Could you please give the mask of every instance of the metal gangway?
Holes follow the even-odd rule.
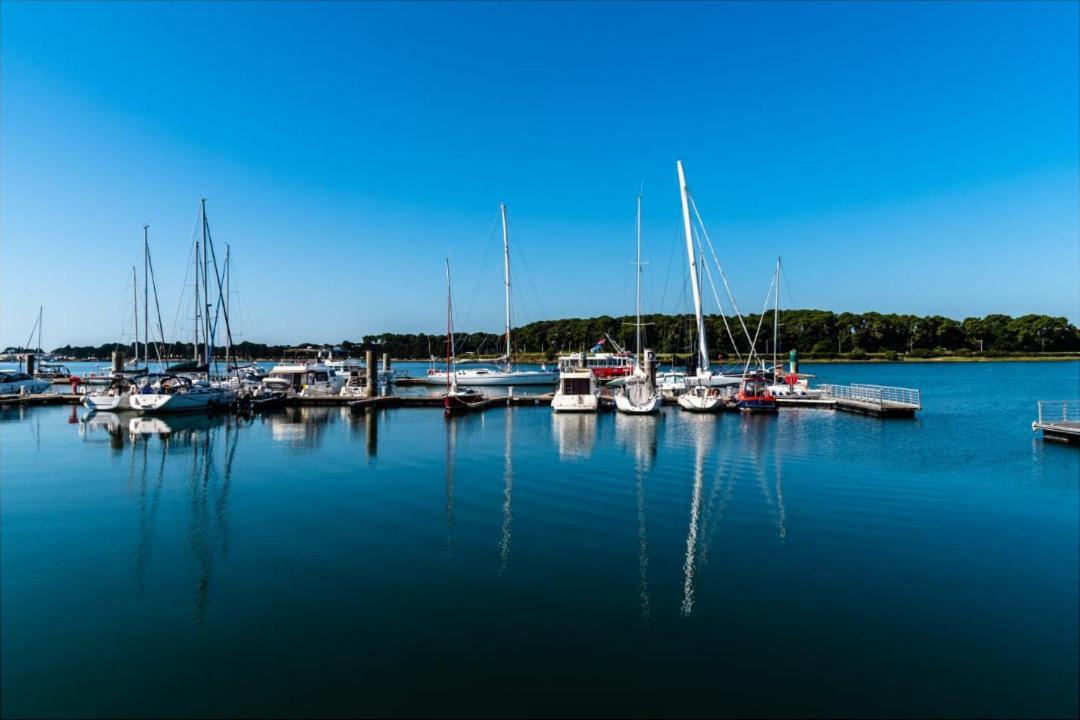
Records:
[[[1037,420],[1032,423],[1032,431],[1043,430],[1043,439],[1066,442],[1080,443],[1080,400],[1061,400],[1049,401],[1037,401]]]
[[[834,400],[836,409],[885,417],[913,417],[916,412],[922,409],[921,394],[919,389],[855,383],[848,385],[821,384],[823,397]]]

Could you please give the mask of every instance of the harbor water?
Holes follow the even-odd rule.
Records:
[[[66,406],[0,410],[0,588],[2,713],[5,717],[389,715],[694,715],[1077,716],[1080,643],[1080,452],[1044,442],[1030,430],[1037,400],[1074,398],[1080,385],[1080,362],[805,365],[817,382],[871,382],[922,389],[923,409],[914,420],[885,421],[826,410],[783,409],[774,416],[692,415],[669,406],[659,417],[553,415],[546,407],[499,408],[450,420],[434,409],[293,408],[255,418],[94,414]]]

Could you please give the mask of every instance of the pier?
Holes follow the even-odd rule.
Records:
[[[921,392],[917,389],[861,384],[842,385],[824,384],[821,387],[824,399],[833,401],[833,406],[838,410],[884,418],[912,418],[921,408]]]
[[[1037,401],[1037,418],[1032,424],[1033,432],[1041,430],[1045,441],[1061,442],[1071,444],[1080,444],[1080,401]]]

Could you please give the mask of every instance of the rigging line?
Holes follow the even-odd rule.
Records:
[[[526,278],[532,291],[540,313],[540,317],[544,318],[548,317],[543,304],[542,295],[538,290],[533,273],[531,271],[531,264],[528,259],[524,249],[524,245],[518,243],[508,221],[508,239],[511,241],[517,257],[520,257],[522,266],[524,267]],[[523,292],[518,294],[524,296]]]
[[[751,354],[747,359],[744,369],[744,374],[748,371],[750,363],[756,355],[761,362],[764,370],[764,360],[756,349],[756,342],[759,335],[772,293],[775,281],[775,276],[774,274],[767,291],[764,305],[759,317],[759,321],[751,348]]]
[[[743,361],[732,333],[722,304],[719,298],[708,261],[701,264],[704,266],[711,290],[717,303],[718,310],[730,341],[739,361]],[[700,233],[696,233],[698,236],[698,243],[699,253],[704,255],[700,237]]]
[[[148,244],[146,248],[147,262],[149,270],[150,279],[153,290],[158,328],[161,340],[161,344],[157,346],[156,352],[159,366],[163,364],[163,355],[167,349],[165,339],[155,276],[152,259]]]
[[[461,322],[463,326],[467,325],[469,320],[476,296],[478,290],[482,280],[485,276],[486,266],[490,257],[492,247],[497,228],[500,220],[500,212],[497,211],[490,227],[485,251],[481,265],[469,302],[466,309],[466,313]]]
[[[692,195],[688,194],[690,204],[694,211],[696,218],[710,250],[711,255],[716,265],[730,300],[746,336],[747,340],[750,341],[750,336],[746,326],[741,312],[738,307],[729,283],[717,256],[714,248],[702,218],[697,208]]]
[[[665,301],[672,267],[674,259],[675,250],[677,246],[678,236],[678,226],[676,226],[673,240],[671,244],[671,248],[669,252],[669,256],[659,308],[662,313],[665,307],[663,302]]]

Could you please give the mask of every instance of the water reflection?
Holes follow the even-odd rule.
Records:
[[[457,425],[458,418],[452,416],[447,418],[446,426],[446,442],[444,468],[445,489],[446,497],[445,505],[446,525],[446,548],[447,556],[451,557],[453,553],[454,499],[454,458],[456,445]]]
[[[504,499],[502,511],[503,519],[500,546],[500,573],[506,572],[510,558],[510,544],[513,520],[512,505],[512,496],[514,473],[512,454],[512,420],[515,409],[508,406],[504,411],[504,458],[503,469]]]
[[[694,447],[694,466],[689,523],[683,569],[683,590],[680,611],[684,618],[692,613],[695,598],[696,580],[698,565],[698,539],[704,478],[704,464],[705,456],[715,429],[716,419],[708,414],[686,414],[684,432],[692,436]]]
[[[196,576],[193,612],[195,623],[201,626],[205,618],[211,590],[216,556],[227,557],[229,550],[229,503],[233,464],[239,438],[239,421],[228,415],[196,415],[155,416],[139,416],[128,419],[127,429],[133,444],[129,469],[129,485],[137,499],[139,536],[134,559],[135,586],[139,594],[144,593],[158,507],[165,482],[166,462],[169,456],[179,457],[190,454],[188,489],[189,494],[187,535],[188,545],[196,564]],[[225,455],[220,467],[215,455],[218,442],[223,432]],[[150,440],[156,436],[160,441],[157,461],[151,461]],[[132,487],[137,457],[142,459],[137,492]],[[113,425],[107,420],[101,424],[108,428]],[[152,466],[154,481],[150,481]]]
[[[103,434],[108,443],[115,453],[123,449],[125,441],[125,425],[118,413],[108,412],[92,412],[79,419],[78,426],[78,432],[81,439],[93,442],[99,440]]]
[[[657,436],[658,424],[662,416],[639,416],[617,413],[615,421],[616,433],[621,443],[632,451],[635,459],[639,557],[638,568],[638,578],[640,609],[640,614],[643,621],[648,622],[650,615],[650,602],[648,588],[648,542],[645,515],[645,478],[652,467],[657,453]]]
[[[551,412],[553,434],[557,443],[560,459],[587,459],[591,457],[596,439],[596,424],[599,420],[596,413],[557,413]]]

